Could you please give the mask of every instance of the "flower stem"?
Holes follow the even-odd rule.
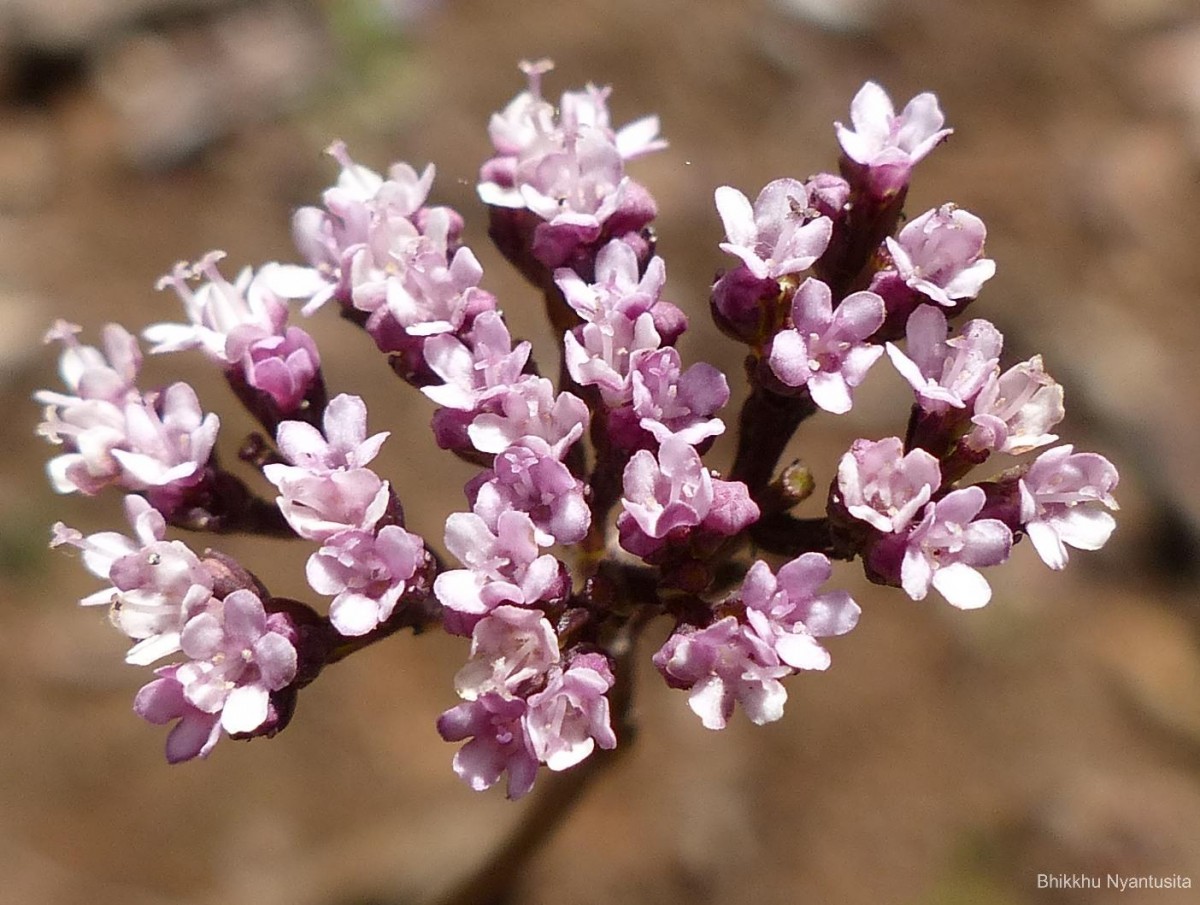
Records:
[[[796,397],[782,396],[755,382],[739,416],[739,431],[737,453],[728,479],[745,482],[752,498],[761,505],[763,495],[769,484],[779,459],[799,424],[817,410],[808,393]]]

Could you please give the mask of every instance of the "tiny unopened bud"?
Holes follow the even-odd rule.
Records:
[[[815,488],[815,480],[809,468],[803,463],[797,460],[785,469],[780,479],[781,488],[784,498],[790,506],[802,502],[811,496]]]
[[[260,599],[267,600],[270,595],[260,580],[232,557],[210,548],[205,550],[201,563],[212,577],[215,598],[222,599],[237,590],[248,590],[254,592]]]

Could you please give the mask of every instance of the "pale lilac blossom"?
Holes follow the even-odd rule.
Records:
[[[327,151],[342,167],[338,182],[323,194],[324,208],[306,207],[297,211],[293,219],[293,235],[296,246],[312,266],[317,283],[303,312],[309,315],[332,297],[348,304],[351,297],[350,264],[355,253],[374,239],[378,245],[378,232],[411,239],[420,233],[411,222],[424,205],[436,171],[431,163],[419,175],[409,164],[397,163],[389,170],[387,179],[352,160],[344,143],[336,141]]]
[[[975,399],[972,429],[965,438],[967,445],[976,450],[986,450],[1018,455],[1052,443],[1059,438],[1049,431],[1065,416],[1062,387],[1045,372],[1041,356],[1037,355],[1001,374],[994,372]]]
[[[281,335],[268,335],[253,339],[235,333],[228,344],[231,354],[240,357],[243,376],[248,385],[271,397],[280,412],[289,413],[297,411],[320,377],[320,355],[310,335],[300,328],[286,327]]]
[[[285,421],[277,429],[277,442],[281,453],[291,464],[317,474],[364,468],[376,457],[389,432],[381,432],[368,437],[366,431],[367,409],[361,397],[340,393],[329,402],[323,415],[323,433],[308,423],[299,421]]]
[[[486,294],[477,287],[482,275],[482,268],[470,248],[460,247],[447,259],[447,250],[436,243],[420,248],[404,261],[399,273],[388,277],[384,296],[387,309],[398,324],[411,336],[418,337],[455,332],[463,326],[468,310],[479,295]],[[369,303],[364,304],[363,295],[356,287],[355,304],[365,310],[373,310]]]
[[[271,463],[263,469],[265,477],[279,489],[277,504],[288,523],[299,536],[309,540],[324,542],[340,532],[348,530],[371,531],[388,509],[390,500],[390,486],[370,469],[360,468],[317,474],[302,468]]]
[[[587,323],[605,324],[615,313],[631,319],[651,310],[659,300],[666,279],[665,264],[659,256],[651,258],[642,275],[637,254],[629,244],[618,239],[605,244],[596,257],[594,282],[586,282],[568,267],[555,270],[554,278],[568,304]]]
[[[425,341],[423,352],[428,367],[445,383],[421,388],[422,392],[436,404],[464,411],[474,410],[492,398],[503,393],[521,378],[531,351],[531,343],[524,341],[513,346],[510,334],[501,315],[494,311],[485,311],[475,318],[467,335],[463,339],[451,334],[432,336]]]
[[[639,357],[660,347],[661,338],[654,326],[653,316],[646,311],[633,320],[620,313],[612,313],[604,323],[586,323],[564,334],[564,360],[571,376],[580,386],[597,386],[606,405],[615,407],[630,400],[632,392],[631,371]]]
[[[1112,494],[1118,483],[1117,470],[1105,457],[1092,453],[1075,453],[1071,444],[1045,451],[1032,463],[1019,482],[1023,526],[1041,559],[1052,569],[1063,569],[1069,559],[1067,546],[1085,550],[1098,550],[1105,544],[1115,528],[1115,519],[1101,507],[1114,511],[1119,508]]]
[[[964,610],[985,606],[991,598],[991,587],[977,568],[1001,564],[1008,558],[1013,540],[1012,533],[1002,521],[995,519],[976,519],[986,500],[985,492],[976,485],[951,492],[937,502],[927,504],[921,520],[908,534],[901,569],[901,585],[913,600],[923,600],[931,586],[953,605]]]
[[[861,609],[846,591],[818,592],[832,574],[832,566],[826,556],[810,551],[782,566],[775,576],[765,561],[759,560],[748,570],[741,587],[740,598],[746,609],[746,620],[761,639],[772,647],[781,661],[794,669],[826,670],[831,662],[830,654],[816,639],[844,634],[856,627]]]
[[[141,395],[133,385],[141,359],[135,339],[114,324],[103,333],[109,360],[93,347],[83,347],[74,338],[75,328],[61,321],[47,337],[65,342],[61,368],[68,387],[84,396],[40,390],[34,397],[48,406],[37,432],[53,443],[68,446],[68,451],[47,463],[50,479],[58,493],[81,492],[91,495],[112,484],[155,494],[156,505],[169,512],[184,490],[202,479],[220,426],[216,414],[203,414],[194,390],[185,383],[175,383],[160,394]]]
[[[942,479],[938,460],[924,449],[916,448],[904,454],[902,441],[896,436],[877,441],[857,439],[839,462],[837,477],[838,500],[850,515],[885,533],[897,533],[904,530],[940,487]]]
[[[277,503],[289,525],[303,538],[324,543],[335,535],[348,530],[371,532],[390,507],[391,499],[390,485],[365,466],[374,459],[388,434],[384,432],[366,437],[366,407],[359,397],[342,394],[330,401],[323,416],[324,434],[304,422],[286,421],[277,430],[278,447],[291,464],[271,463],[263,467],[263,475],[280,490]]]
[[[114,532],[101,532],[86,536],[59,523],[55,524],[51,546],[67,544],[81,549],[84,564],[92,574],[111,583],[108,587],[84,597],[80,602],[84,606],[108,605],[111,623],[135,643],[126,654],[126,662],[136,665],[146,665],[179,651],[180,633],[186,620],[203,608],[212,595],[213,578],[193,552],[180,541],[166,541],[164,517],[142,497],[130,495],[125,498],[125,512],[135,535],[131,538]]]
[[[162,323],[153,325],[143,330],[143,336],[153,344],[151,352],[156,354],[200,347],[212,359],[226,365],[237,365],[248,343],[244,337],[232,351],[229,347],[231,337],[246,331],[255,338],[282,334],[288,317],[287,299],[279,290],[295,286],[294,291],[302,293],[309,287],[301,280],[291,280],[293,268],[287,265],[267,264],[256,273],[245,267],[232,284],[224,278],[216,264],[226,256],[223,251],[212,251],[194,265],[179,262],[172,272],[159,280],[158,289],[173,288],[183,302],[190,324]],[[199,279],[203,281],[193,290],[188,282]]]
[[[872,187],[881,195],[891,194],[906,186],[913,167],[954,131],[944,128],[944,117],[934,94],[926,92],[915,96],[898,116],[888,94],[875,82],[866,82],[853,99],[850,110],[853,130],[835,122],[838,141],[848,158],[867,169]]]
[[[128,486],[132,489],[165,488],[173,484],[185,485],[199,478],[214,446],[219,424],[216,414],[203,414],[194,390],[187,384],[177,383],[168,387],[153,407],[146,405],[129,405],[125,412],[128,449],[113,449],[112,455],[122,464]]]
[[[755,278],[774,280],[806,270],[825,252],[832,235],[832,221],[811,208],[808,187],[795,179],[778,179],[763,187],[752,207],[745,194],[727,185],[715,190],[715,202],[726,232],[727,241],[720,244],[721,249],[740,258]]]
[[[557,119],[554,106],[542,96],[541,77],[554,68],[550,60],[521,63],[528,80],[528,88],[516,96],[502,112],[493,115],[489,124],[489,133],[497,153],[482,169],[479,190],[480,198],[487,204],[512,208],[524,207],[523,183],[537,180],[544,170],[553,168],[557,157],[574,138],[583,137],[612,148],[619,163],[665,147],[666,142],[658,138],[658,118],[650,115],[613,132],[607,107],[609,88],[600,89],[590,85],[582,92],[567,92],[562,95]]]
[[[675,631],[653,658],[653,662],[671,687],[689,690],[689,706],[707,729],[724,729],[738,702],[748,717],[757,726],[776,721],[782,716],[788,693],[779,680],[794,671],[781,662],[773,647],[748,626],[740,623],[735,616],[727,616],[706,628]]]
[[[995,261],[982,257],[986,233],[985,223],[976,216],[952,204],[947,204],[931,210],[908,222],[895,239],[888,237],[885,241],[896,271],[908,286],[944,307],[952,307],[961,300],[974,299],[995,272]]]
[[[673,437],[662,443],[657,455],[647,450],[636,451],[624,471],[621,521],[632,520],[647,537],[659,540],[675,529],[699,526],[708,513],[713,501],[713,479],[693,447],[681,438]]]
[[[829,286],[813,277],[803,283],[795,293],[791,310],[792,326],[779,332],[773,339],[768,359],[771,370],[784,383],[792,387],[806,386],[814,402],[822,409],[837,414],[847,413],[853,405],[852,390],[862,382],[870,368],[883,354],[882,347],[865,342],[883,325],[886,313],[883,300],[873,292],[856,292],[843,299],[834,311]]]
[[[617,739],[611,727],[609,702],[606,695],[615,681],[605,657],[595,652],[575,655],[565,670],[556,666],[550,669],[545,688],[527,699],[526,727],[535,756],[551,770],[558,771],[569,769],[586,759],[596,747],[608,750],[616,747]]]
[[[470,424],[467,432],[475,449],[485,453],[498,453],[525,437],[532,436],[544,440],[553,448],[555,457],[561,458],[567,449],[581,437],[590,417],[586,404],[575,395],[565,391],[555,396],[552,382],[544,378],[527,377],[509,387],[505,393],[496,397],[499,411],[479,413]]]
[[[57,341],[64,343],[59,362],[59,372],[70,393],[65,394],[48,390],[37,391],[35,400],[48,405],[68,405],[86,400],[103,401],[119,406],[137,393],[135,385],[142,362],[142,355],[136,339],[119,324],[106,324],[101,333],[103,350],[81,344],[76,337],[81,327],[58,319],[42,340],[47,343]]]
[[[531,790],[534,784],[539,763],[529,738],[524,718],[527,708],[526,701],[489,693],[473,701],[464,702],[442,714],[437,723],[438,733],[448,742],[470,739],[453,757],[454,772],[475,791],[483,791],[493,786],[507,772],[507,797],[512,800],[520,799]]]
[[[492,469],[484,472],[468,486],[468,496],[474,510],[494,531],[502,513],[515,509],[528,514],[536,529],[536,539],[540,546],[577,543],[584,538],[590,525],[591,515],[585,497],[585,487],[554,454],[553,448],[543,440],[532,436],[524,438],[496,456]]]
[[[537,530],[528,514],[514,510],[500,513],[494,530],[476,513],[453,513],[446,519],[445,546],[466,568],[441,572],[434,583],[434,593],[444,607],[468,617],[483,616],[504,604],[527,606],[559,594],[563,589],[559,561],[550,554],[541,554],[537,542]]]
[[[897,370],[913,387],[921,408],[927,412],[943,412],[951,408],[964,408],[972,404],[991,376],[996,372],[1004,337],[990,322],[980,319],[969,321],[962,326],[959,336],[947,339],[948,327],[945,314],[933,305],[922,305],[909,316],[906,329],[906,352],[888,342],[887,352]]]
[[[522,65],[530,84],[503,112],[494,116],[489,128],[497,154],[482,166],[478,188],[479,199],[495,208],[530,211],[539,219],[527,248],[542,265],[555,269],[604,240],[640,231],[657,213],[649,192],[625,175],[624,160],[666,146],[657,139],[657,120],[643,119],[615,133],[609,126],[606,104],[607,90],[588,88],[586,92],[564,95],[560,117],[541,94],[540,79],[553,66],[547,61]]]
[[[721,419],[712,416],[728,402],[730,391],[725,375],[712,365],[703,362],[695,363],[683,372],[679,352],[671,346],[639,355],[630,372],[632,410],[643,429],[648,431],[660,444],[676,435],[692,446],[724,432],[725,426]]]
[[[346,636],[361,636],[371,631],[389,618],[425,559],[424,543],[420,537],[394,525],[386,525],[376,532],[353,529],[334,534],[309,558],[306,568],[307,583],[318,593],[334,597],[329,610],[330,621],[339,634]]]
[[[500,605],[476,623],[472,631],[471,653],[468,660],[455,677],[455,689],[464,700],[474,701],[487,694],[497,694],[503,697],[520,697],[519,690],[523,684],[543,676],[560,660],[558,638],[549,622],[540,610]]]
[[[156,670],[157,678],[141,688],[135,698],[133,709],[137,715],[154,725],[164,725],[174,720],[179,720],[167,735],[166,756],[168,763],[174,764],[199,757],[206,758],[219,740],[221,732],[221,714],[204,712],[187,700],[182,683],[176,677],[179,666],[173,665]]]
[[[253,732],[268,720],[270,694],[286,687],[297,675],[297,653],[283,616],[268,616],[259,597],[251,590],[236,590],[219,602],[213,601],[205,611],[191,618],[184,627],[181,638],[182,651],[190,659],[176,668],[174,677],[183,687],[183,694],[188,703],[205,713],[220,714],[221,728],[230,735]]]

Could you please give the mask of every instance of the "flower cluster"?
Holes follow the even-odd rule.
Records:
[[[265,591],[230,562],[214,557],[198,558],[183,542],[166,540],[164,517],[141,496],[127,496],[124,507],[135,537],[106,532],[86,536],[59,523],[54,526],[52,546],[67,544],[80,548],[88,570],[111,585],[79,601],[85,605],[109,604],[111,623],[135,643],[125,656],[128,663],[144,666],[180,654],[187,659],[157,668],[155,679],[138,691],[133,709],[145,719],[156,724],[177,721],[168,738],[165,754],[171,763],[209,754],[222,732],[235,736],[274,735],[290,718],[298,669],[297,645],[300,631],[295,621],[284,612],[265,612]]]
[[[554,67],[548,59],[521,65],[528,79],[528,89],[515,97],[504,110],[492,116],[488,129],[496,153],[480,169],[479,197],[492,208],[493,232],[502,251],[518,262],[533,259],[532,269],[566,266],[586,275],[599,247],[614,238],[623,238],[643,251],[649,246],[640,232],[658,213],[651,193],[625,173],[625,162],[667,146],[658,136],[658,117],[647,117],[613,131],[607,106],[609,89],[588,85],[583,91],[563,93],[557,108],[541,95],[541,78]]]
[[[103,330],[104,351],[78,343],[76,326],[59,321],[46,336],[46,341],[60,341],[66,346],[60,360],[60,372],[69,392],[39,391],[34,398],[47,407],[37,432],[56,445],[65,445],[68,451],[52,459],[48,467],[51,483],[59,493],[80,492],[92,496],[110,485],[143,493],[157,509],[169,515],[179,511],[191,490],[203,481],[220,423],[216,414],[203,414],[196,392],[186,383],[178,382],[160,392],[142,393],[135,385],[143,359],[137,342],[121,325],[109,324]]]
[[[831,665],[824,640],[853,630],[862,610],[846,591],[829,588],[836,560],[861,560],[868,578],[923,600],[931,589],[962,610],[986,605],[993,591],[982,570],[1003,563],[1023,537],[1053,570],[1066,566],[1069,548],[1097,550],[1113,532],[1117,471],[1105,457],[1056,443],[1064,394],[1039,357],[1003,364],[1003,335],[983,318],[952,326],[994,274],[982,219],[949,203],[904,221],[904,203],[914,167],[950,135],[935,96],[919,94],[898,114],[882,87],[868,82],[851,103],[851,127],[836,124],[840,172],[771,180],[754,198],[722,185],[713,196],[733,266],[714,280],[709,308],[720,329],[745,346],[749,391],[738,417],[736,456],[724,473],[704,463],[731,395],[727,377],[707,362],[686,364],[677,346],[689,319],[663,295],[668,277],[650,228],[657,203],[626,171],[628,161],[665,147],[653,116],[614,130],[604,87],[564,93],[556,107],[541,94],[548,62],[523,64],[529,87],[490,120],[493,156],[482,165],[478,189],[495,243],[540,294],[563,346],[557,381],[538,369],[530,343],[514,339],[453,209],[430,204],[435,172],[396,163],[383,175],[355,162],[340,142],[328,149],[341,171],[318,205],[297,211],[292,226],[301,264],[270,263],[226,281],[214,251],[162,280],[182,298],[188,323],[148,327],[153,353],[202,349],[263,428],[237,448],[274,500],[224,470],[214,452],[218,424],[184,382],[150,393],[135,388],[142,358],[135,338],[115,324],[104,328],[103,351],[79,344],[70,324],[55,325],[66,392],[39,391],[47,415],[38,432],[66,448],[48,467],[56,490],[94,494],[113,484],[124,489],[132,537],[54,527],[53,544],[74,546],[106,587],[81,602],[109,604],[113,624],[134,642],[126,660],[142,667],[170,659],[135,697],[135,712],[154,724],[174,722],[166,748],[171,762],[207,755],[222,732],[238,738],[271,735],[288,723],[299,691],[327,666],[401,630],[438,627],[471,643],[437,732],[458,747],[453,768],[475,790],[505,782],[512,799],[530,792],[540,767],[563,771],[625,740],[637,638],[656,617],[671,623],[652,663],[709,729],[724,729],[738,705],[758,725],[782,717],[787,677]],[[389,432],[369,434],[367,405],[355,394],[328,395],[315,342],[289,315],[312,315],[331,301],[384,352],[394,373],[431,400],[434,442],[479,469],[464,487],[466,506],[445,518],[440,552],[406,524],[400,499],[373,465]],[[800,516],[820,473],[779,462],[796,429],[816,414],[846,414],[872,368],[885,359],[914,391],[903,435],[857,439],[830,472],[816,511]],[[253,574],[224,555],[167,538],[167,529],[265,534],[308,541],[307,584],[326,606],[272,596]],[[1026,455],[988,479],[973,478],[981,464]]]
[[[288,324],[288,300],[310,296],[314,286],[306,268],[269,263],[255,273],[246,267],[232,284],[222,276],[217,266],[225,253],[214,250],[193,266],[181,263],[159,281],[159,288],[174,288],[184,305],[190,324],[161,323],[145,329],[143,336],[153,344],[152,354],[198,348],[225,370],[229,382],[252,410],[267,409],[274,420],[323,403],[324,390],[318,350],[308,332]],[[194,291],[188,283],[193,279],[205,280]]]

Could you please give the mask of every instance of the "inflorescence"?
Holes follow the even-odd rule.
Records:
[[[403,628],[438,628],[471,639],[468,659],[453,681],[460,700],[437,721],[443,739],[461,743],[453,768],[473,789],[491,788],[505,773],[510,798],[530,791],[540,765],[564,771],[623,736],[635,638],[654,617],[670,617],[675,627],[652,661],[708,728],[723,729],[737,704],[758,725],[781,718],[787,677],[831,664],[821,639],[853,630],[861,610],[848,593],[827,588],[832,560],[862,559],[868,578],[923,600],[931,588],[959,609],[985,606],[992,593],[983,569],[1002,564],[1023,536],[1052,570],[1066,566],[1069,547],[1097,550],[1113,532],[1117,470],[1102,456],[1054,444],[1064,393],[1037,357],[1002,368],[1002,333],[982,318],[951,328],[995,272],[980,218],[949,203],[902,222],[912,168],[950,135],[934,94],[919,94],[898,115],[881,87],[868,82],[851,102],[851,127],[837,124],[841,173],[773,180],[752,201],[733,186],[716,188],[715,203],[735,265],[714,282],[710,310],[721,330],[748,349],[749,394],[740,414],[736,460],[724,477],[704,465],[731,393],[725,375],[711,364],[685,362],[675,347],[688,316],[662,296],[667,276],[651,230],[656,201],[625,169],[631,160],[665,147],[655,116],[613,129],[605,87],[563,93],[556,106],[541,94],[548,61],[522,65],[529,85],[488,123],[495,154],[482,166],[478,188],[497,248],[544,296],[548,318],[563,337],[559,380],[540,376],[529,343],[514,340],[453,209],[428,203],[435,173],[396,163],[383,176],[354,161],[340,142],[328,150],[342,171],[319,205],[296,211],[292,230],[303,264],[270,263],[227,280],[214,251],[160,281],[181,298],[187,320],[144,329],[153,354],[199,349],[222,371],[239,400],[264,428],[238,449],[278,494],[271,501],[221,466],[215,450],[219,424],[187,383],[141,390],[139,342],[118,324],[104,327],[101,348],[82,345],[72,324],[54,325],[65,392],[41,390],[41,435],[64,450],[47,467],[56,491],[89,494],[122,487],[131,534],[54,527],[52,545],[73,545],[105,587],[80,602],[108,606],[112,623],[132,641],[127,663],[159,666],[133,706],[151,724],[173,723],[165,750],[171,763],[208,755],[220,737],[272,736],[290,721],[299,691],[327,666]],[[398,376],[432,400],[436,444],[482,469],[465,487],[468,508],[447,517],[442,541],[459,566],[452,568],[408,525],[393,487],[371,467],[388,433],[369,434],[364,401],[344,392],[329,398],[316,342],[291,320],[331,304],[368,334]],[[823,517],[799,518],[790,511],[815,491],[810,469],[778,463],[797,426],[817,412],[848,413],[860,382],[885,355],[916,396],[903,436],[856,440],[835,467]],[[295,537],[312,546],[305,577],[326,608],[274,596],[252,572],[228,556],[168,538],[168,528]],[[997,455],[1006,470],[973,484],[967,476]]]

